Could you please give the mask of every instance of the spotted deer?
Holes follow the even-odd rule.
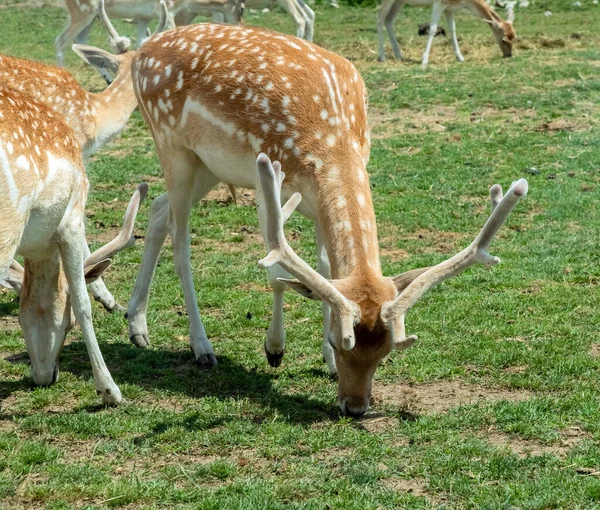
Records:
[[[505,21],[483,0],[383,0],[378,14],[377,23],[379,50],[379,61],[385,61],[384,37],[383,30],[385,25],[392,47],[394,56],[399,59],[403,59],[394,29],[394,21],[399,11],[404,5],[425,6],[432,6],[432,12],[429,27],[429,35],[426,47],[422,57],[422,66],[427,67],[429,60],[429,56],[434,37],[437,31],[440,17],[445,14],[452,41],[454,53],[458,62],[465,61],[458,44],[454,16],[455,11],[466,8],[490,25],[491,29],[504,57],[512,57],[513,43],[516,38],[516,34],[513,26],[514,18],[514,12],[512,6],[507,9],[507,20]]]
[[[428,288],[478,262],[493,263],[498,261],[485,253],[486,248],[528,185],[524,179],[515,184],[502,200],[499,187],[493,187],[494,213],[474,243],[461,253],[438,266],[410,271],[394,278],[382,276],[375,218],[367,171],[370,146],[364,83],[354,66],[344,58],[298,38],[261,29],[209,24],[176,28],[152,38],[137,52],[132,68],[134,87],[142,114],[151,131],[164,175],[167,192],[154,200],[151,210],[142,263],[128,308],[130,340],[143,348],[149,341],[146,319],[149,288],[162,244],[169,233],[189,315],[191,345],[199,364],[216,365],[216,358],[201,321],[190,266],[189,214],[192,206],[220,181],[255,189],[260,228],[271,254],[261,264],[268,268],[273,292],[273,317],[266,336],[265,349],[269,364],[278,367],[284,354],[283,297],[286,287],[323,302],[324,322],[323,354],[332,375],[338,373],[338,394],[342,412],[358,417],[368,408],[372,377],[379,361],[393,349],[409,347],[416,338],[404,336],[404,314]],[[318,247],[318,273],[288,249],[281,224],[295,206],[304,215],[314,220]],[[283,182],[278,163],[271,165],[268,158],[278,159],[285,168],[287,177]],[[293,199],[281,211],[280,200]],[[297,280],[286,279],[289,271]]]
[[[114,81],[103,91],[97,94],[91,93],[83,89],[71,74],[65,70],[38,62],[7,56],[0,56],[0,85],[14,89],[41,102],[62,116],[66,122],[73,130],[75,138],[82,148],[84,156],[89,156],[120,133],[124,128],[137,104],[131,80],[131,63],[135,52],[128,52],[130,40],[118,34],[105,12],[102,0],[99,3],[99,14],[109,35],[109,44],[120,53],[115,55],[101,49],[89,46],[75,45],[74,50],[89,64],[102,69],[108,69],[117,75]],[[95,298],[109,311],[122,309],[100,278],[90,284],[90,289]],[[23,272],[19,265],[13,265],[6,283],[18,293],[22,284]],[[166,5],[161,1],[161,13],[157,33],[165,30],[167,15]],[[86,245],[86,255],[90,254]]]
[[[123,229],[115,239],[90,255],[86,255],[84,221],[88,185],[79,145],[73,131],[60,116],[44,104],[5,87],[0,87],[0,201],[3,213],[0,220],[0,279],[5,278],[16,254],[24,256],[24,276],[21,293],[19,318],[31,362],[31,371],[34,382],[43,386],[53,384],[58,378],[58,359],[67,333],[73,325],[72,312],[80,325],[91,362],[95,387],[105,405],[122,402],[121,392],[108,371],[99,348],[93,328],[90,303],[85,283],[96,279],[107,268],[113,255],[132,244],[132,232],[139,203],[148,190],[145,184],[139,186],[132,199],[126,213]]]
[[[68,16],[67,26],[55,40],[58,66],[64,67],[64,54],[67,47],[74,41],[81,44],[87,44],[90,32],[98,12],[100,0],[65,0]],[[106,0],[106,10],[109,16],[116,18],[131,18],[137,26],[137,42],[138,48],[148,37],[148,28],[152,20],[160,17],[160,0]],[[216,13],[221,13],[227,23],[238,23],[242,16],[244,7],[242,0],[166,0],[169,13],[167,25],[170,29],[175,26],[174,18],[181,12],[188,13],[198,13],[198,11]]]

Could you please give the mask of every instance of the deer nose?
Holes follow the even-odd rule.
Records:
[[[55,365],[52,371],[44,372],[39,372],[32,369],[32,377],[36,385],[41,386],[50,386],[56,383],[58,379],[59,375],[59,370],[57,365]]]
[[[368,410],[369,404],[368,399],[366,402],[358,404],[359,405],[349,403],[347,399],[343,401],[340,407],[345,416],[356,418],[360,418]]]

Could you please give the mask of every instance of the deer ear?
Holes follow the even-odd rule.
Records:
[[[106,259],[90,266],[84,268],[84,271],[86,284],[90,284],[97,280],[110,265],[111,263],[110,259]]]
[[[277,280],[285,284],[293,290],[304,297],[313,300],[321,300],[321,298],[315,294],[312,290],[305,285],[299,281],[294,279],[290,279],[278,278]]]
[[[102,49],[91,46],[79,44],[74,44],[72,47],[73,51],[88,64],[98,69],[105,69],[113,74],[117,74],[123,59],[121,55],[115,55]]]
[[[418,277],[423,273],[428,270],[432,266],[427,267],[415,269],[402,273],[392,278],[392,280],[399,294],[404,290]]]

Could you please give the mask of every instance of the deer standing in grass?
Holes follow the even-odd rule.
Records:
[[[135,52],[127,52],[131,42],[126,38],[119,35],[109,20],[100,0],[99,5],[99,14],[109,34],[109,44],[120,53],[115,55],[95,47],[74,44],[74,49],[86,62],[100,69],[108,69],[116,74],[114,81],[103,92],[96,94],[88,92],[82,88],[68,71],[38,62],[0,55],[0,85],[16,90],[43,103],[62,116],[68,125],[72,128],[76,139],[83,151],[84,156],[89,156],[120,133],[125,127],[137,103],[131,80],[131,65]],[[113,295],[109,292],[100,278],[90,284],[90,289],[95,298],[109,311],[121,309]],[[22,285],[23,269],[15,262],[12,266],[6,282],[19,293]],[[163,31],[166,25],[167,15],[166,5],[161,1],[161,15],[157,32]],[[86,244],[86,254],[90,255]]]
[[[404,314],[428,288],[478,262],[498,262],[484,251],[528,185],[524,179],[515,184],[502,201],[499,187],[493,188],[496,207],[484,230],[469,248],[439,266],[414,270],[394,278],[382,276],[376,226],[367,170],[370,146],[364,83],[354,66],[343,58],[300,39],[260,29],[210,24],[201,24],[174,29],[149,39],[136,55],[132,67],[134,87],[143,116],[152,133],[168,191],[153,201],[142,264],[128,308],[130,340],[139,347],[149,344],[146,316],[149,288],[161,247],[168,232],[172,241],[176,269],[183,288],[190,324],[190,342],[198,363],[212,366],[217,362],[200,317],[190,264],[189,216],[192,206],[220,181],[256,188],[259,223],[270,254],[261,264],[268,268],[273,292],[273,314],[264,345],[269,364],[278,367],[284,354],[283,297],[286,287],[323,302],[324,322],[323,354],[332,374],[338,374],[338,394],[342,412],[357,417],[368,409],[372,377],[379,362],[394,348],[405,349],[416,339],[404,336]],[[296,256],[285,241],[281,223],[297,205],[300,212],[314,221],[318,246],[318,273]],[[272,166],[268,157],[280,159],[288,175],[284,181],[277,162]],[[292,199],[282,211],[279,200]],[[289,271],[297,280],[286,279]]]
[[[87,44],[90,32],[97,15],[100,1],[96,0],[65,0],[65,4],[68,11],[68,19],[67,26],[55,41],[58,65],[63,68],[65,50],[73,42]],[[192,19],[200,12],[222,13],[225,20],[230,23],[238,23],[242,16],[244,7],[242,0],[167,0],[169,15],[167,23],[170,28],[175,26],[174,19],[181,11],[185,17],[193,14]],[[132,18],[137,25],[137,42],[138,48],[148,37],[148,28],[153,19],[159,18],[161,9],[159,0],[106,0],[106,11],[113,18]]]
[[[429,35],[426,47],[422,57],[422,66],[427,67],[429,60],[430,50],[437,30],[440,17],[444,13],[446,17],[456,59],[460,62],[465,61],[458,44],[454,15],[455,11],[466,8],[489,24],[504,57],[512,57],[513,43],[516,38],[516,34],[513,26],[514,18],[514,12],[512,6],[508,10],[508,16],[506,21],[502,20],[498,14],[483,0],[383,0],[378,15],[377,25],[379,49],[379,61],[385,61],[384,36],[383,29],[385,25],[392,47],[394,56],[399,59],[403,59],[394,29],[394,21],[399,11],[404,5],[425,6],[432,6],[432,12],[429,27]]]
[[[92,325],[91,308],[85,282],[95,280],[108,267],[112,256],[133,243],[131,235],[139,203],[148,190],[146,185],[140,185],[127,210],[123,230],[114,240],[87,257],[85,251],[84,211],[88,188],[80,147],[72,130],[62,118],[45,105],[13,90],[0,87],[0,201],[3,213],[0,220],[0,280],[7,276],[14,256],[18,254],[24,257],[24,277],[21,293],[19,319],[24,335],[31,363],[32,376],[35,383],[43,386],[53,384],[58,378],[58,360],[67,333],[73,325],[72,312],[80,325],[91,362],[95,387],[105,404],[120,403],[122,397],[103,360]]]

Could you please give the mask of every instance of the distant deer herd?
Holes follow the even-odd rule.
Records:
[[[286,288],[322,303],[324,321],[322,352],[330,374],[337,377],[339,404],[343,414],[357,418],[368,410],[373,376],[380,361],[395,349],[404,350],[418,339],[405,331],[405,315],[428,289],[478,263],[492,265],[500,261],[486,252],[492,240],[527,189],[527,180],[516,180],[504,195],[499,184],[490,188],[491,214],[469,247],[440,264],[389,277],[382,274],[375,216],[367,169],[370,151],[366,88],[356,68],[347,60],[312,43],[315,14],[304,0],[277,0],[297,23],[297,37],[240,25],[245,7],[263,5],[237,0],[67,0],[68,26],[56,39],[57,61],[62,68],[66,48],[74,41],[73,50],[111,82],[99,95],[86,92],[66,70],[28,60],[0,55],[0,194],[3,212],[0,222],[0,281],[20,294],[20,320],[36,385],[51,385],[59,379],[58,360],[67,332],[78,321],[90,357],[95,387],[105,404],[119,404],[123,399],[102,358],[92,323],[92,311],[85,284],[108,311],[122,309],[100,278],[116,253],[132,245],[136,212],[148,190],[144,182],[138,186],[125,213],[122,230],[113,240],[91,254],[85,238],[84,212],[89,187],[83,160],[119,133],[137,106],[152,136],[165,179],[166,192],[152,201],[141,266],[126,312],[131,343],[143,348],[151,341],[146,317],[152,278],[163,243],[169,234],[189,318],[190,342],[197,364],[212,367],[218,362],[201,320],[190,261],[189,217],[192,207],[220,182],[255,189],[258,218],[267,254],[258,264],[267,269],[273,293],[273,311],[264,346],[269,365],[280,366],[285,350],[283,298]],[[452,13],[464,6],[489,23],[504,56],[511,56],[515,35],[512,8],[504,22],[483,0],[384,0],[378,16],[379,60],[385,60],[383,26],[387,29],[396,58],[402,58],[392,25],[403,4],[432,6],[429,40],[421,64],[426,67],[440,16],[445,12],[456,58],[462,61]],[[283,225],[295,210],[314,221],[317,246],[317,271],[299,257],[287,242]],[[96,16],[104,22],[114,54],[86,44]],[[129,52],[130,40],[119,35],[108,17],[131,18],[137,25],[137,49]],[[209,13],[231,24],[203,23],[191,25],[196,15]],[[160,18],[154,35],[147,34],[153,17]],[[23,267],[14,259],[21,255]]]

